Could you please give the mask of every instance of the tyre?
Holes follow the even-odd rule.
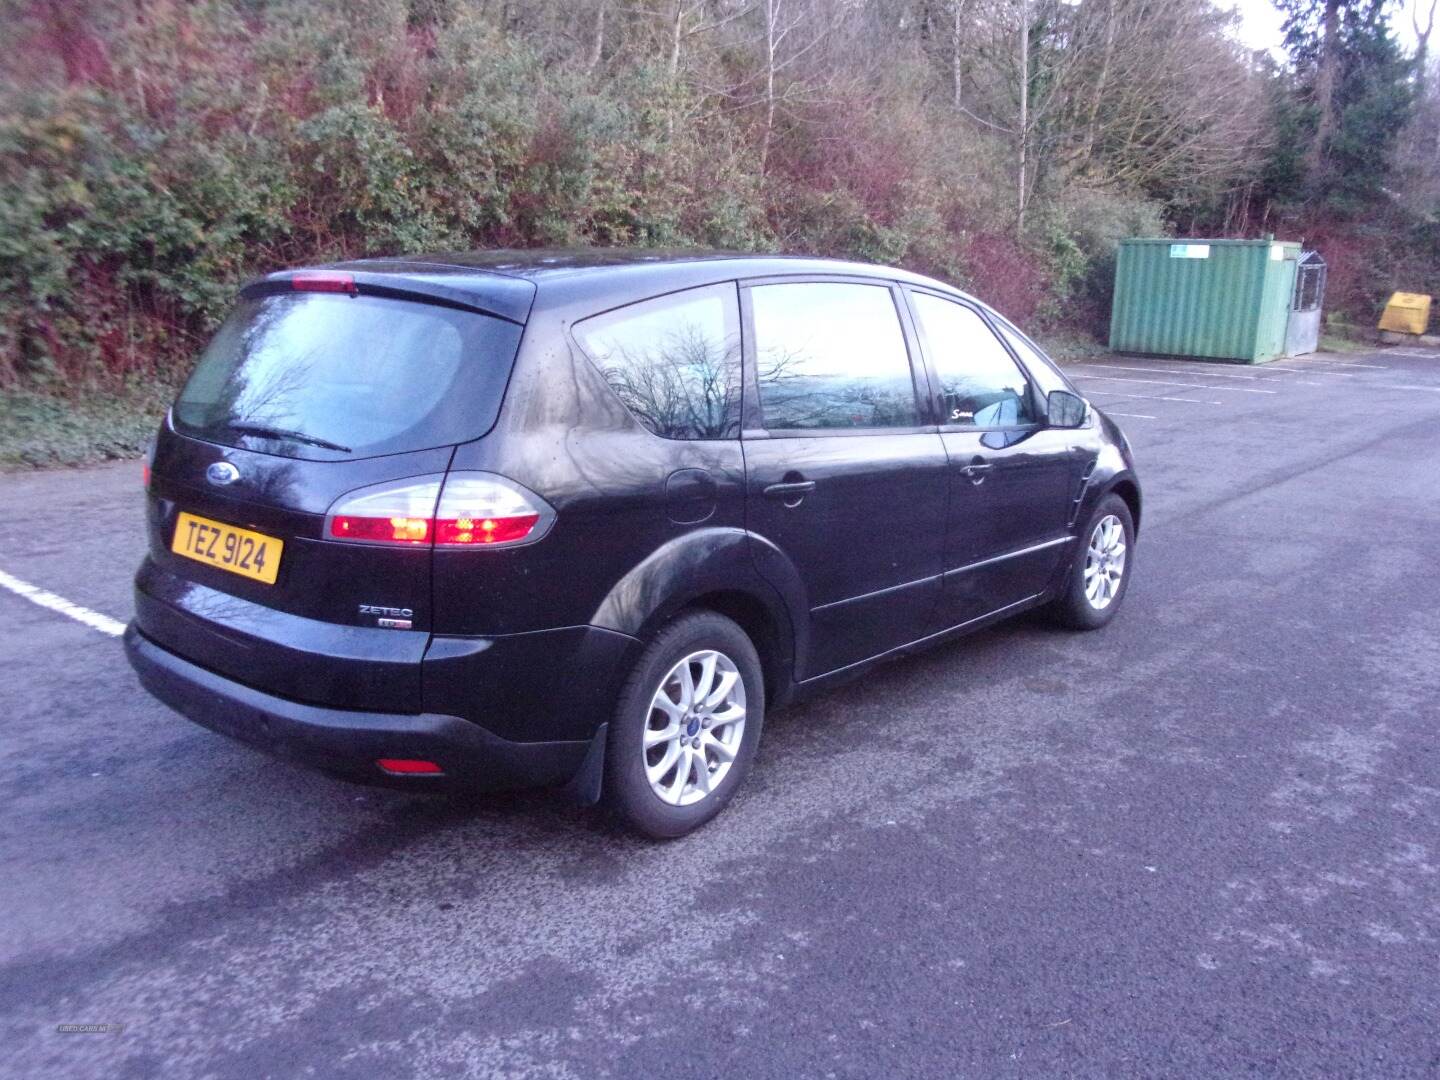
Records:
[[[764,719],[764,690],[762,669],[752,641],[733,621],[710,611],[682,615],[664,627],[644,652],[624,686],[607,738],[605,769],[606,801],[625,823],[643,835],[657,839],[680,837],[704,824],[723,810],[746,776],[758,746]]]
[[[1052,605],[1051,612],[1062,625],[1079,630],[1099,629],[1114,618],[1124,598],[1134,563],[1134,525],[1128,505],[1118,495],[1110,494],[1101,499],[1088,517],[1078,535],[1083,546],[1075,558],[1062,592]]]

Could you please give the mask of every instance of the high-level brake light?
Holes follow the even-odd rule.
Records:
[[[301,291],[356,294],[357,290],[353,275],[348,273],[325,271],[301,271],[294,274],[290,279],[292,290]]]
[[[493,474],[457,472],[445,477],[424,477],[362,489],[339,499],[326,518],[325,534],[328,539],[374,544],[451,547],[501,547],[527,542],[540,538],[554,519],[554,511],[541,499],[519,485]]]

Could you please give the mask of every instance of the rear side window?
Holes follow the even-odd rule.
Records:
[[[207,440],[290,457],[333,460],[411,451],[472,440],[486,433],[495,421],[519,342],[521,327],[486,315],[394,299],[301,292],[243,299],[212,340],[172,410],[176,430]]]
[[[732,283],[683,291],[638,303],[579,322],[574,329],[576,340],[614,392],[643,426],[660,437],[682,440],[737,438],[740,427],[741,387],[741,355],[736,286]]]
[[[927,294],[912,293],[912,301],[922,341],[938,377],[944,406],[944,423],[952,426],[990,428],[1033,424],[1036,420],[1027,378],[975,309]]]
[[[919,423],[908,353],[889,286],[842,283],[787,283],[752,287],[751,297],[756,347],[757,384],[766,429],[772,431],[911,427]]]

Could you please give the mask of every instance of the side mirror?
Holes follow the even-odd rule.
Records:
[[[1087,413],[1087,406],[1085,401],[1077,395],[1064,390],[1054,390],[1047,396],[1047,422],[1050,427],[1061,428],[1079,428],[1084,424]]]

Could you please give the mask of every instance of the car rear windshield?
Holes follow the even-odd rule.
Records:
[[[210,343],[172,410],[176,430],[210,441],[296,458],[341,460],[424,449],[466,441],[484,435],[494,423],[522,332],[514,323],[477,313],[389,298],[299,292],[242,299]]]

